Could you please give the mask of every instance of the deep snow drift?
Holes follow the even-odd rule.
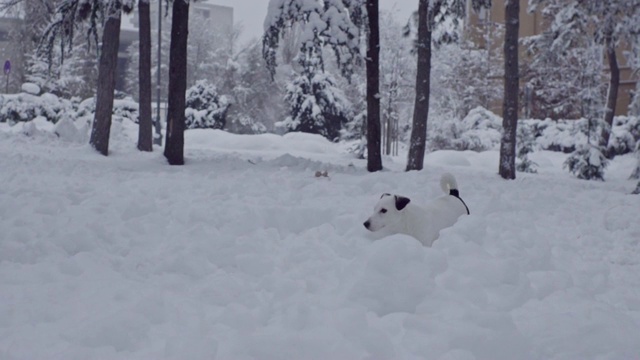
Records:
[[[217,131],[190,131],[186,133],[187,165],[180,167],[167,166],[159,149],[150,154],[137,153],[127,129],[114,132],[111,157],[101,157],[86,145],[68,144],[46,135],[26,137],[5,127],[0,129],[0,359],[459,359],[640,359],[640,197],[628,194],[636,184],[626,179],[636,161],[630,156],[615,158],[606,174],[607,183],[578,181],[560,168],[567,155],[540,151],[531,156],[540,166],[538,175],[519,174],[516,181],[502,181],[497,175],[497,153],[443,151],[427,154],[425,171],[404,173],[405,157],[383,159],[387,171],[371,174],[339,146],[306,134],[239,136]],[[414,239],[400,235],[376,240],[361,226],[382,192],[400,193],[420,202],[442,194],[437,181],[444,170],[455,174],[471,214],[443,232],[432,248],[424,248]],[[313,176],[316,170],[328,170],[329,178]]]

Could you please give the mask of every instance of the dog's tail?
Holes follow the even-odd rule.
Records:
[[[440,185],[442,189],[445,194],[450,195],[452,190],[458,190],[458,186],[455,178],[452,174],[448,173],[444,173],[441,177],[440,181]]]

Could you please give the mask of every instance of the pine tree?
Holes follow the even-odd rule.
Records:
[[[505,179],[515,179],[516,175],[516,168],[515,164],[516,154],[516,138],[518,115],[519,76],[518,51],[519,13],[520,9],[519,0],[506,0],[504,54],[504,64],[505,70],[503,110],[503,130],[500,148],[499,171],[500,176]]]
[[[169,70],[168,104],[166,137],[164,154],[170,165],[184,165],[184,144],[186,87],[187,83],[187,52],[189,9],[189,0],[174,0],[172,11],[172,19]]]
[[[151,76],[151,30],[150,7],[149,0],[138,0],[139,32],[139,55],[140,59],[138,68],[139,90],[139,120],[138,143],[138,149],[142,151],[152,151],[152,109],[151,105],[152,99]]]
[[[379,69],[380,38],[379,33],[379,9],[378,0],[368,0],[366,4],[368,24],[368,38],[366,63],[367,85],[367,151],[368,155],[367,170],[371,172],[382,170],[381,152],[380,145],[380,109],[379,82],[380,78]]]
[[[331,49],[341,74],[349,80],[360,60],[360,28],[363,24],[363,0],[271,0],[265,24],[266,31],[263,37],[263,56],[273,77],[277,64],[277,51],[281,41],[290,30],[299,27],[301,32],[296,58],[300,71],[293,84],[288,86],[290,109],[297,113],[292,113],[289,123],[297,126],[296,120],[315,119],[309,122],[307,128],[317,131],[317,113],[323,113],[321,122],[333,127],[324,131],[330,138],[337,132],[332,128],[339,122],[341,126],[345,121],[335,112],[343,105],[328,103],[337,97],[328,94],[337,94],[333,79],[326,73],[323,49]],[[378,150],[370,153],[371,170],[381,168],[381,160],[373,157],[379,157],[379,133],[374,130],[368,134],[373,145],[377,142]],[[322,100],[315,103],[325,108],[310,112],[306,110],[298,113],[297,109],[311,109],[303,103],[297,104],[299,98],[296,94],[306,97],[310,100]],[[312,84],[317,84],[320,88],[314,88]]]

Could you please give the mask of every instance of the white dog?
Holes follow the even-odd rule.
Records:
[[[461,215],[469,214],[468,208],[464,202],[459,196],[456,180],[452,174],[446,173],[441,176],[440,185],[446,195],[437,198],[423,207],[416,205],[408,198],[399,195],[383,194],[375,206],[373,215],[364,222],[364,227],[373,232],[382,230],[386,233],[391,234],[399,233],[412,236],[417,239],[425,246],[430,246],[438,238],[440,230],[452,226]]]

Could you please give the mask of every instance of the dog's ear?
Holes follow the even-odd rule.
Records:
[[[386,196],[390,196],[392,194],[387,193],[383,193],[380,198],[382,199],[382,198]]]
[[[395,196],[395,199],[396,209],[399,211],[403,210],[407,205],[410,201],[410,199],[406,197],[400,196]]]

